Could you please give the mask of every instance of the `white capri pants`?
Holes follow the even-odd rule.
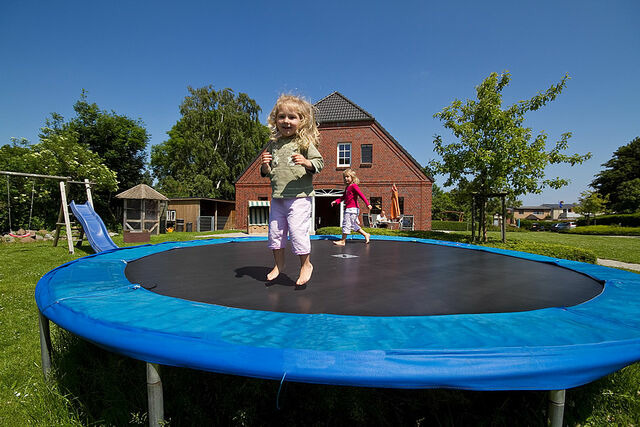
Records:
[[[292,252],[297,255],[303,255],[311,253],[311,247],[309,231],[312,209],[312,200],[310,196],[303,198],[272,198],[271,203],[269,219],[268,247],[273,250],[278,249],[285,249],[287,242],[287,234],[289,235],[292,247]]]

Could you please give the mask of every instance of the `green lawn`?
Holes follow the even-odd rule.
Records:
[[[52,380],[45,382],[41,373],[37,313],[34,298],[35,283],[44,273],[65,262],[93,252],[86,247],[70,256],[63,244],[54,249],[49,242],[29,244],[0,244],[0,412],[0,426],[48,425],[146,425],[146,391],[144,363],[106,352],[52,325],[54,373]],[[475,392],[455,390],[387,390],[286,383],[278,398],[279,382],[205,373],[179,368],[163,367],[163,383],[165,394],[165,409],[170,425],[236,425],[240,426],[267,425],[417,425],[544,425],[547,392]],[[572,426],[640,425],[640,364],[635,364],[595,382],[568,391],[565,422]],[[638,259],[638,240],[537,233],[510,233],[509,238],[536,239],[540,241],[585,246],[598,252],[600,257],[631,262]],[[198,233],[175,233],[152,238],[152,243],[167,240],[184,240],[193,238]],[[115,237],[115,243],[122,245],[121,238]]]

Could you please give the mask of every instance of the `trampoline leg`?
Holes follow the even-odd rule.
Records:
[[[163,399],[163,393],[161,379],[159,373],[159,364],[146,363],[147,381],[148,404],[149,424],[150,427],[162,426],[164,418]]]
[[[47,319],[38,309],[39,317],[39,331],[40,335],[41,357],[41,364],[44,377],[47,378],[50,372],[51,368],[51,356],[52,348],[50,334],[50,325],[48,317]]]
[[[565,398],[566,390],[551,390],[549,393],[548,418],[548,422],[551,427],[561,427],[563,422],[564,407],[565,403]]]

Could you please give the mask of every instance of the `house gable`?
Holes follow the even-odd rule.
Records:
[[[320,135],[319,150],[324,160],[324,170],[314,176],[313,183],[319,197],[342,191],[344,187],[342,172],[348,167],[355,171],[361,182],[360,187],[366,196],[380,200],[382,210],[390,211],[391,186],[395,183],[403,202],[404,215],[413,215],[416,229],[431,229],[431,190],[433,178],[425,175],[421,166],[389,133],[371,114],[338,92],[334,92],[315,104]],[[260,176],[261,152],[236,182],[236,201],[238,228],[245,228],[248,214],[248,201],[253,200],[271,199],[270,179]],[[338,163],[338,148],[340,144],[350,146],[349,165]],[[363,153],[371,156],[368,162],[363,161]]]

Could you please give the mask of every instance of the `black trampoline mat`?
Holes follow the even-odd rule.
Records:
[[[573,306],[593,298],[603,291],[602,283],[580,273],[550,264],[476,250],[413,242],[374,240],[368,245],[362,240],[347,241],[346,247],[337,247],[328,240],[312,240],[311,262],[314,266],[313,276],[304,289],[294,288],[300,265],[299,258],[287,248],[285,272],[272,282],[266,282],[266,275],[274,265],[272,251],[268,249],[266,241],[233,242],[173,249],[146,256],[128,263],[125,274],[129,281],[159,294],[194,301],[246,309],[296,313],[319,313],[368,316],[414,316],[474,313],[518,312],[544,308]]]

